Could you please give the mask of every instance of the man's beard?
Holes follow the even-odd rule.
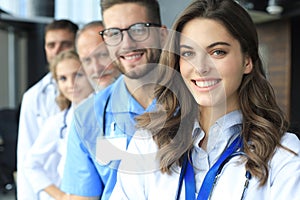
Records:
[[[156,67],[159,61],[161,52],[161,49],[147,49],[147,54],[146,52],[147,58],[146,56],[147,62],[143,64],[140,65],[146,65],[140,70],[135,70],[129,71],[127,72],[125,68],[120,61],[121,60],[116,60],[115,62],[120,71],[127,77],[131,79],[138,79],[143,77],[153,70],[154,67]],[[137,67],[138,69],[140,68],[138,67]]]

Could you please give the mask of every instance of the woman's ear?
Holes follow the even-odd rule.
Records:
[[[253,64],[252,60],[250,56],[246,56],[244,62],[244,74],[248,74],[251,73],[251,72],[253,68]]]

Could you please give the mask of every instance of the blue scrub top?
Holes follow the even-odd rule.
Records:
[[[119,161],[114,154],[118,152],[118,148],[111,150],[102,145],[98,142],[104,137],[115,138],[126,137],[126,147],[135,131],[135,117],[146,112],[154,109],[156,101],[154,100],[150,106],[146,110],[131,96],[126,87],[124,81],[124,77],[120,76],[116,82],[104,90],[94,95],[77,108],[75,112],[73,122],[70,130],[68,142],[66,162],[64,172],[61,189],[67,193],[82,196],[101,196],[101,199],[109,199],[111,193],[114,187],[116,180],[116,174]],[[101,155],[107,155],[105,159],[98,156]]]

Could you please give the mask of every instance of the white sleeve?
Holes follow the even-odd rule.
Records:
[[[60,123],[58,120],[61,118],[54,116],[49,118],[45,123],[33,145],[29,150],[26,156],[25,163],[24,161],[25,174],[35,192],[37,193],[52,184],[56,185],[56,180],[53,180],[53,172],[47,170],[47,165],[52,165],[52,169],[58,168],[56,164],[60,161],[58,159],[54,162],[47,164],[47,162],[51,161],[54,154],[58,154],[58,144],[60,139],[59,136]],[[58,177],[55,174],[54,177]]]
[[[51,79],[51,74],[49,73],[40,80],[40,81],[24,93],[22,101],[19,122],[17,149],[17,199],[29,199],[33,200],[37,199],[37,197],[30,185],[24,173],[24,163],[26,155],[29,150],[33,144],[39,133],[40,129],[47,118],[60,110],[55,102],[56,92],[55,84],[46,90],[43,90],[49,83]]]
[[[300,142],[296,136],[288,133],[283,136],[282,145],[292,150],[299,155],[297,156],[281,148],[277,150],[271,163],[271,168],[270,172],[271,180],[271,194],[270,199],[278,200],[283,199],[295,199],[300,198]]]
[[[36,114],[34,111],[35,106],[32,103],[32,98],[34,98],[34,94],[30,91],[31,92],[26,92],[23,96],[21,107],[19,123],[18,139],[17,148],[17,189],[18,199],[28,198],[32,197],[33,200],[35,200],[33,191],[24,173],[24,164],[25,156],[28,151],[29,150],[38,134],[39,127]]]

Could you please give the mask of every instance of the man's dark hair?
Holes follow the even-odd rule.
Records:
[[[147,15],[151,23],[161,24],[160,8],[157,0],[102,0],[101,3],[100,3],[102,16],[103,16],[103,12],[107,9],[117,4],[131,3],[135,3],[142,6],[146,8],[147,12]]]
[[[45,34],[49,31],[53,30],[57,30],[61,29],[70,31],[70,32],[74,33],[75,36],[78,29],[78,25],[69,20],[63,19],[61,20],[55,20],[49,24],[45,27]]]

